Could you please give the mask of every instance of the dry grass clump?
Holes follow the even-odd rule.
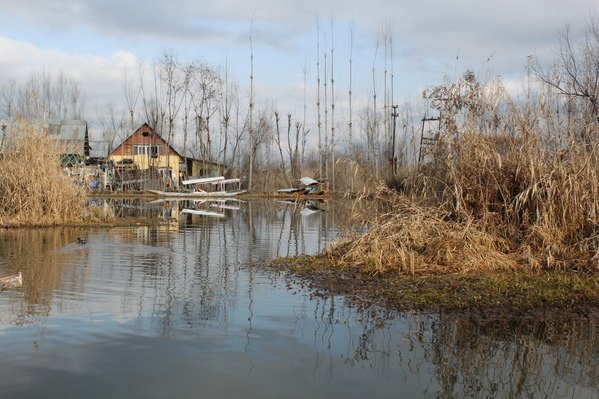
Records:
[[[360,217],[368,222],[369,232],[361,237],[351,237],[328,249],[325,254],[338,266],[354,266],[371,273],[397,272],[414,274],[501,270],[521,270],[598,271],[599,265],[599,144],[572,140],[556,145],[536,134],[514,135],[468,133],[442,138],[437,144],[432,162],[423,167],[417,175],[407,180],[402,193],[379,187],[375,194],[378,210],[364,209]]]
[[[370,230],[366,235],[348,237],[339,243],[328,248],[324,254],[340,266],[347,265],[360,268],[363,272],[386,273],[392,271],[411,274],[459,272],[502,269],[517,269],[517,263],[513,256],[509,256],[510,241],[487,233],[472,223],[451,220],[450,215],[439,208],[427,207],[417,204],[406,196],[398,194],[381,186],[376,193],[376,201],[385,204],[388,210],[368,213],[374,216],[369,220]]]
[[[54,147],[49,136],[38,127],[24,120],[15,121],[10,134],[5,140],[3,150],[0,156],[0,226],[52,225],[77,222],[82,219],[84,212],[85,193],[84,188],[75,186],[70,178],[60,171],[60,150]]]
[[[572,140],[557,145],[537,134],[520,135],[515,137],[496,135],[467,134],[452,143],[445,140],[441,142],[433,164],[430,169],[417,178],[422,196],[432,198],[457,221],[476,220],[480,229],[489,234],[513,241],[512,250],[518,255],[522,266],[562,270],[597,269],[599,205],[599,145]]]

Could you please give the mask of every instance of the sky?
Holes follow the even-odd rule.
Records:
[[[482,80],[500,77],[512,91],[518,89],[529,56],[550,60],[556,52],[556,35],[566,24],[571,25],[575,34],[581,31],[591,15],[598,15],[599,0],[424,0],[308,0],[302,1],[280,0],[165,0],[2,0],[0,8],[0,87],[9,80],[23,81],[36,71],[66,71],[78,81],[85,95],[88,114],[110,103],[119,104],[124,102],[122,86],[125,77],[135,75],[140,62],[150,65],[168,48],[184,60],[198,59],[216,66],[227,64],[245,91],[249,86],[249,40],[251,21],[253,25],[255,92],[260,102],[273,104],[282,114],[291,113],[297,115],[303,111],[303,69],[305,64],[308,87],[308,107],[315,107],[317,21],[320,22],[321,54],[334,48],[334,73],[337,103],[347,102],[350,49],[352,52],[354,101],[366,103],[371,95],[373,64],[376,71],[376,85],[381,91],[384,66],[384,50],[378,39],[382,31],[393,32],[393,57],[388,53],[388,70],[393,66],[395,103],[418,98],[424,88],[458,77],[467,69],[473,70]]]

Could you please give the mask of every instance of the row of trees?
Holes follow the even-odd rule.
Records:
[[[250,90],[246,93],[227,65],[216,67],[197,60],[183,60],[171,51],[165,51],[151,66],[143,65],[123,78],[122,91],[124,101],[121,105],[109,104],[96,112],[103,139],[116,145],[143,122],[147,122],[185,155],[226,164],[239,175],[246,176],[253,189],[273,189],[259,179],[267,176],[271,185],[290,184],[303,174],[327,178],[333,188],[343,190],[349,187],[335,187],[336,180],[354,182],[359,169],[364,176],[385,177],[393,164],[406,167],[417,162],[421,118],[426,110],[410,101],[396,106],[393,60],[394,40],[391,26],[382,29],[377,40],[372,63],[370,93],[360,98],[360,108],[355,112],[353,43],[355,30],[352,25],[349,30],[349,59],[341,63],[335,60],[334,22],[331,18],[329,31],[316,22],[316,56],[312,64],[317,67],[310,78],[307,60],[302,67],[304,98],[302,115],[284,113],[254,91],[253,38],[250,32]],[[531,57],[528,70],[537,102],[552,98],[563,107],[566,118],[582,117],[587,126],[599,124],[599,22],[592,18],[580,39],[575,39],[570,28],[563,29],[558,40],[559,48],[555,62],[547,64]],[[85,103],[79,84],[63,72],[57,75],[42,72],[33,74],[25,83],[8,82],[0,91],[0,117],[9,117],[19,114],[29,117],[54,118],[82,118]],[[484,113],[472,108],[477,102],[470,98],[488,92],[491,86],[481,83],[472,72],[467,72],[461,80],[430,88],[424,94],[425,99],[442,116],[444,129],[455,129],[459,120]],[[347,84],[340,86],[335,79],[339,65],[347,64],[349,71]],[[309,81],[316,83],[315,98],[308,98]],[[344,105],[344,119],[340,118],[336,108],[342,97]],[[498,109],[495,115],[485,122],[501,125]],[[589,128],[587,133],[577,133],[589,141],[596,131]],[[340,174],[352,174],[352,179],[341,179]],[[315,130],[307,128],[308,121],[314,121]],[[251,181],[255,169],[257,181]],[[344,168],[335,168],[341,162]]]

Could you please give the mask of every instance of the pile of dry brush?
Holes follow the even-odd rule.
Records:
[[[0,156],[0,226],[20,226],[53,225],[76,222],[81,220],[84,214],[85,192],[83,188],[74,185],[72,179],[59,170],[61,151],[53,145],[48,134],[43,132],[41,128],[24,120],[18,120],[13,125],[9,135],[5,138]]]
[[[588,124],[571,125],[560,135],[547,134],[547,124],[529,123],[521,118],[513,118],[507,134],[496,123],[492,129],[472,126],[446,132],[439,138],[428,163],[403,182],[403,190],[399,192],[382,187],[368,194],[377,209],[366,208],[357,213],[370,229],[366,235],[347,235],[341,242],[328,248],[324,255],[338,267],[356,267],[365,272],[376,273],[395,272],[417,274],[504,270],[545,270],[590,272],[599,270],[599,143],[592,138],[598,129]],[[515,108],[511,116],[518,115]]]

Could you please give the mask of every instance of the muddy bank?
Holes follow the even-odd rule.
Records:
[[[460,273],[437,275],[401,275],[394,273],[376,275],[349,268],[334,268],[323,259],[316,256],[302,257],[279,259],[270,263],[269,268],[286,271],[301,279],[317,293],[325,295],[338,294],[347,296],[349,300],[360,305],[376,304],[402,311],[422,310],[431,311],[443,310],[489,312],[496,314],[520,314],[551,310],[574,312],[584,314],[599,310],[599,273],[592,274],[564,273],[549,271],[490,272]]]

